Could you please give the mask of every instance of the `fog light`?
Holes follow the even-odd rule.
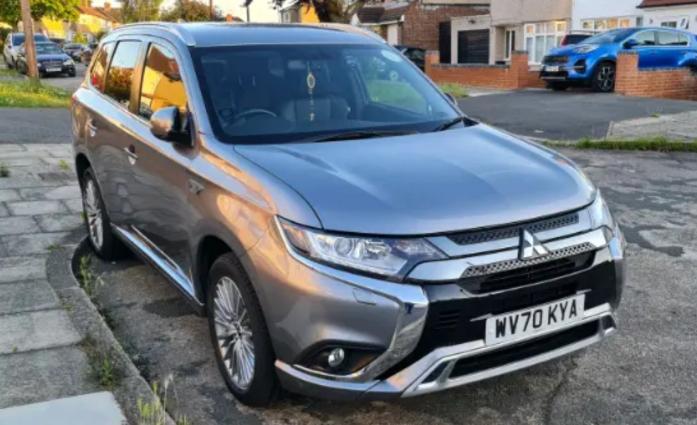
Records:
[[[327,361],[328,365],[332,368],[336,368],[341,365],[345,358],[345,351],[341,348],[335,348],[330,351]]]

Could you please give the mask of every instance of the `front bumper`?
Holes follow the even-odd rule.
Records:
[[[540,78],[545,81],[552,82],[586,83],[592,78],[592,74],[596,61],[587,55],[573,55],[569,56],[559,56],[561,57],[550,56],[546,57],[540,72]]]
[[[62,74],[75,73],[75,65],[65,65],[61,64],[60,66],[48,66],[44,64],[39,64],[38,69],[41,74]]]
[[[620,301],[624,276],[623,240],[618,228],[610,241],[605,238],[606,233],[599,229],[585,234],[595,248],[589,261],[582,269],[559,277],[520,287],[484,294],[476,294],[463,289],[460,283],[437,284],[433,283],[412,284],[388,282],[341,271],[290,255],[284,250],[282,260],[274,237],[264,238],[244,259],[258,293],[277,355],[276,368],[281,384],[290,391],[316,397],[347,400],[398,398],[430,393],[508,373],[570,353],[600,341],[616,329],[614,311]],[[565,327],[494,345],[485,345],[485,317],[556,301],[577,294],[585,294],[584,315],[581,320]],[[349,376],[332,375],[308,368],[301,362],[308,350],[328,341],[340,345],[360,344],[383,347],[384,352],[364,369]],[[548,242],[549,246],[578,245],[584,233]],[[449,265],[460,267],[461,258],[439,265],[438,270],[447,270]],[[451,326],[442,326],[445,315]],[[495,254],[506,257],[508,250]],[[457,319],[452,319],[452,311],[457,312]]]

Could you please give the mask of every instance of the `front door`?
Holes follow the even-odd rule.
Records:
[[[634,48],[639,57],[639,68],[645,68],[654,67],[658,66],[657,47],[657,38],[656,31],[650,30],[640,32],[632,38],[638,43]]]

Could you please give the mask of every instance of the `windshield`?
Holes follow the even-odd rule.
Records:
[[[40,55],[43,54],[60,54],[64,52],[59,48],[59,47],[54,44],[50,44],[46,43],[47,44],[36,44],[36,53]]]
[[[583,41],[583,44],[599,44],[616,43],[621,41],[633,34],[637,29],[619,29],[602,33],[589,38]]]
[[[19,46],[24,43],[25,37],[25,35],[21,33],[17,33],[19,34],[13,34],[12,37],[12,42],[13,46]],[[34,36],[34,40],[37,41],[46,41],[47,37],[42,34],[35,34]]]
[[[433,87],[420,71],[389,47],[380,45],[257,45],[192,49],[195,65],[211,122],[218,138],[226,142],[248,144],[277,143],[319,139],[345,133],[366,132],[405,133],[432,131],[439,126],[456,118],[459,114],[446,98]]]

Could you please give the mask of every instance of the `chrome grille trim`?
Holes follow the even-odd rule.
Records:
[[[467,268],[460,278],[466,278],[489,275],[513,270],[526,267],[545,263],[553,260],[560,259],[592,251],[596,249],[592,244],[586,242],[578,245],[563,248],[549,253],[549,255],[528,260],[509,260],[483,265]]]

